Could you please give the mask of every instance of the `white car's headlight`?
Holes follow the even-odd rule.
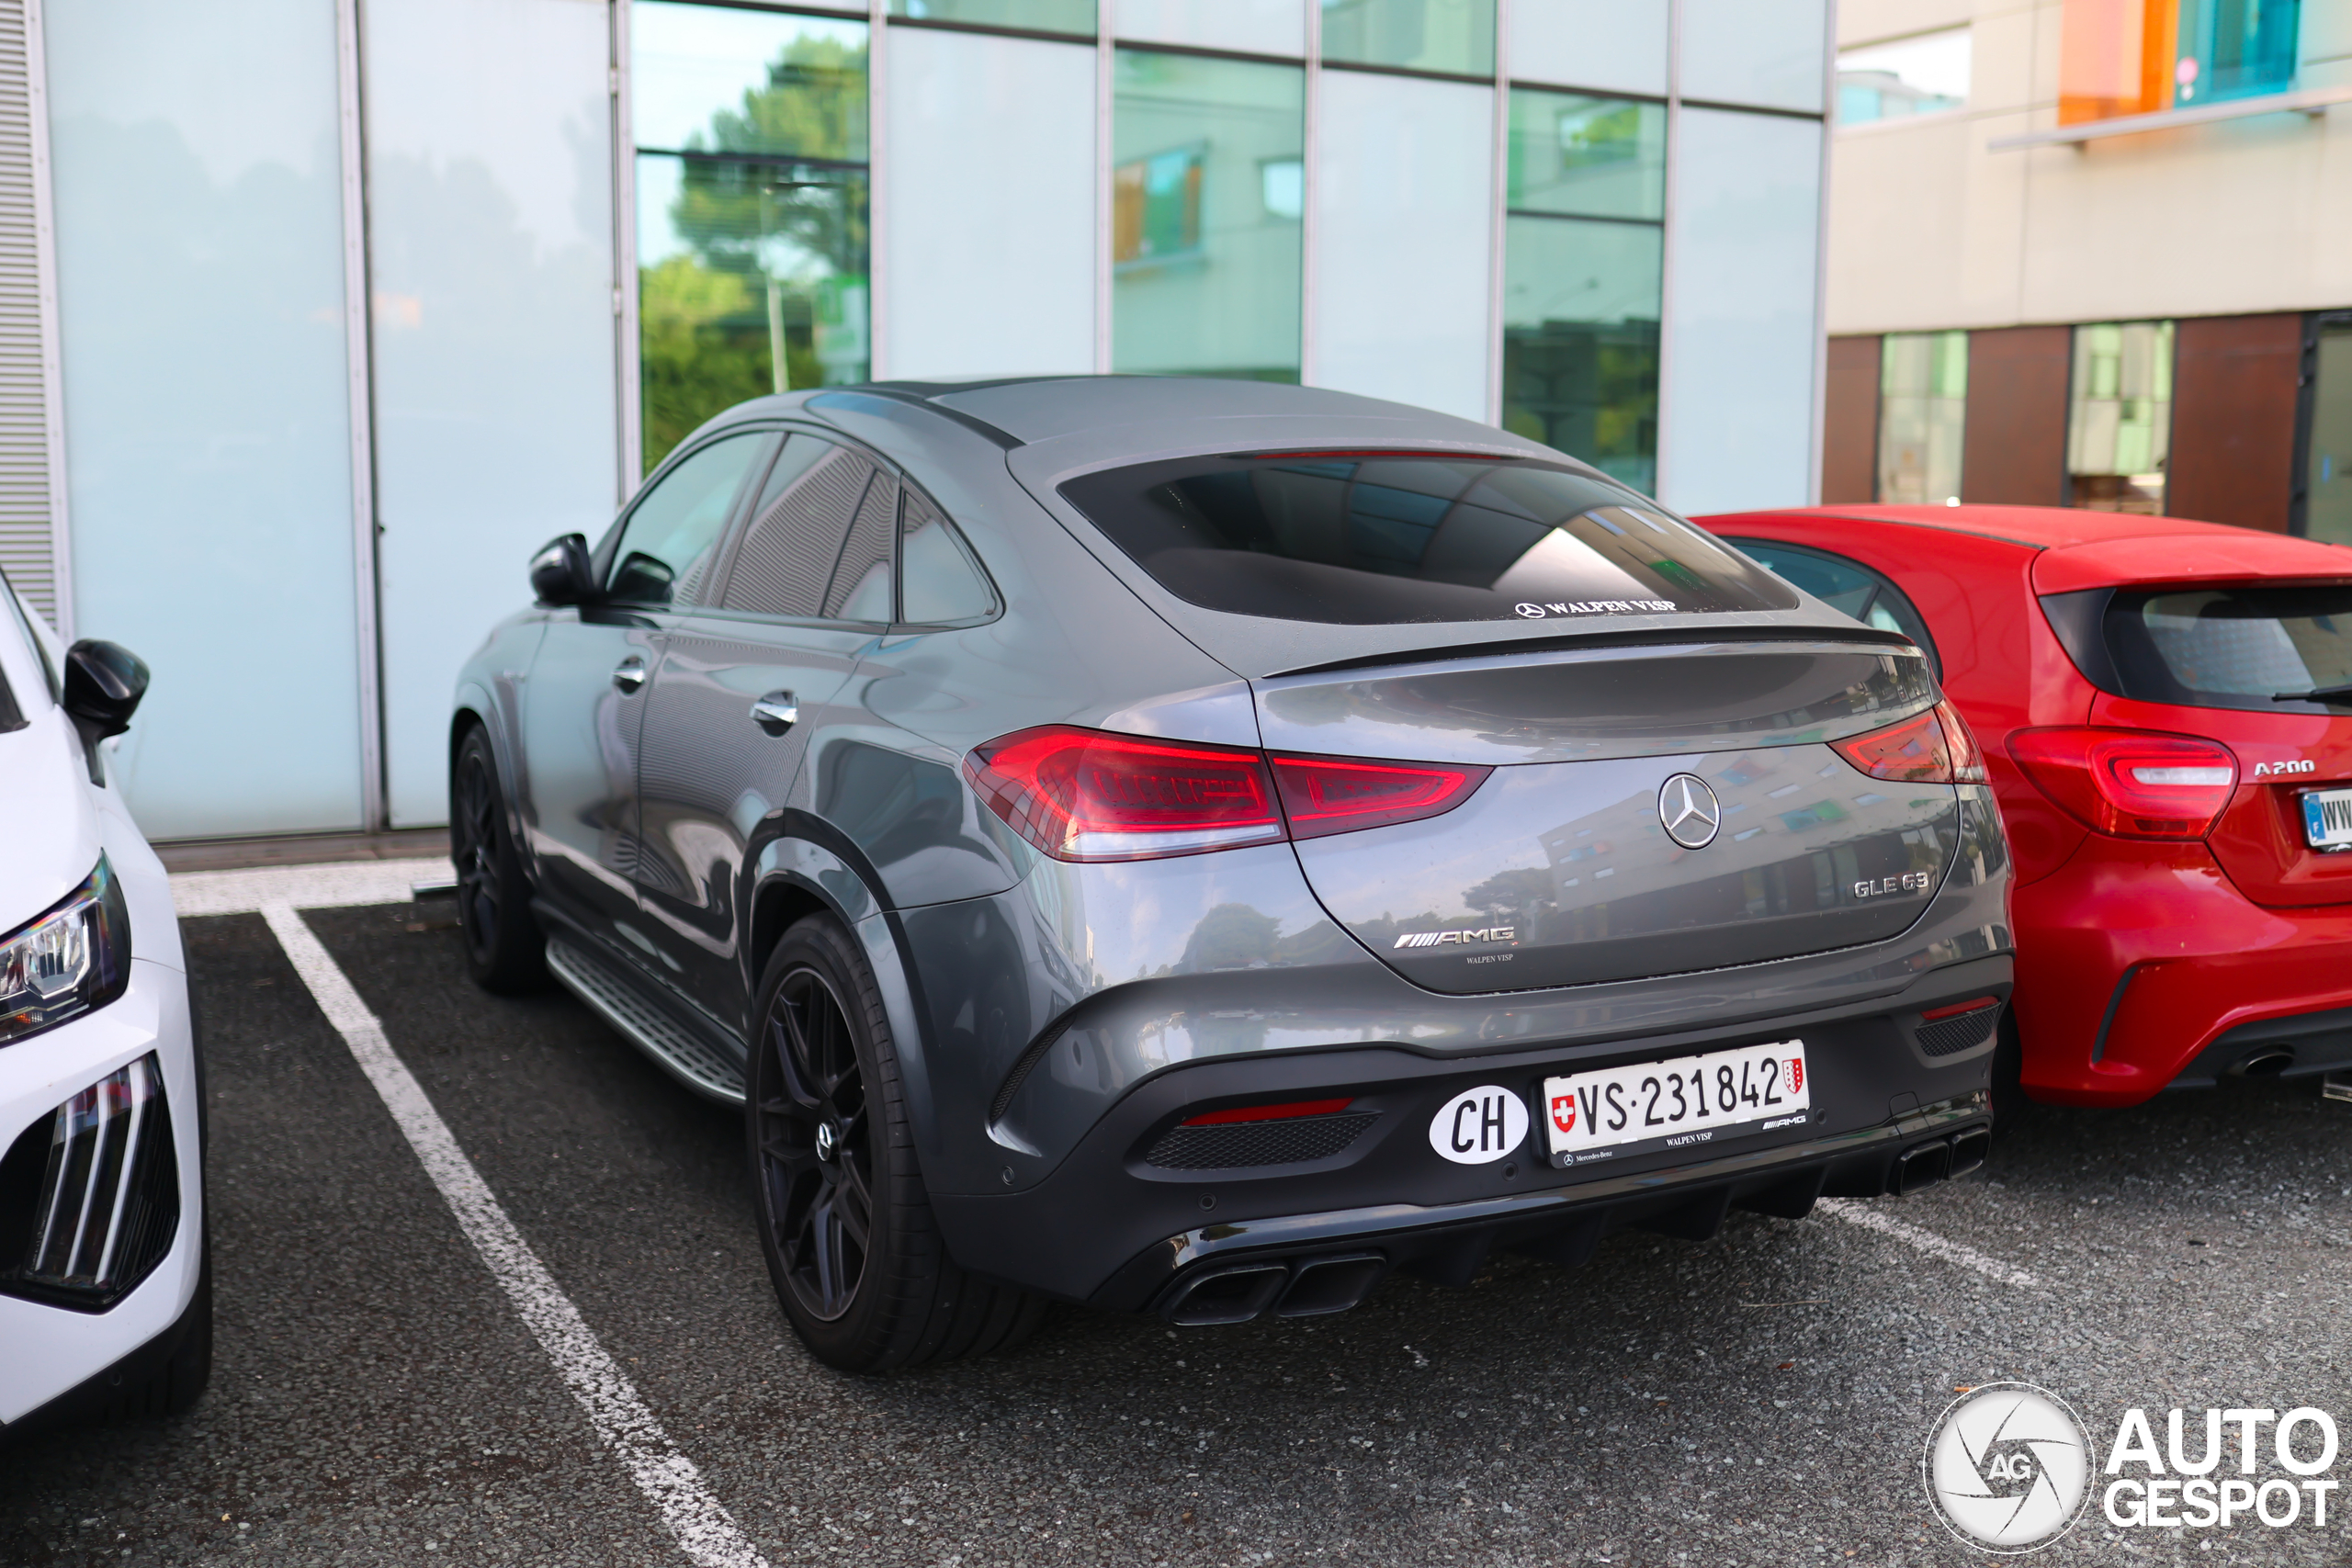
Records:
[[[130,975],[130,934],[127,906],[118,882],[103,854],[87,881],[44,914],[0,940],[0,1047],[99,1008],[123,994]]]

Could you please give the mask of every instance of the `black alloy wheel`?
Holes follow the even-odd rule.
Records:
[[[902,1090],[899,1058],[879,990],[864,953],[845,926],[817,914],[794,923],[767,958],[757,997],[746,1074],[746,1133],[761,1243],[780,1306],[814,1357],[843,1371],[874,1372],[1008,1348],[1034,1332],[1046,1309],[1044,1297],[967,1276],[945,1251],[915,1156],[916,1138]]]
[[[758,1049],[773,1058],[755,1112],[764,1210],[787,1287],[802,1310],[819,1321],[834,1322],[850,1309],[864,1277],[872,1232],[874,1192],[865,1088],[844,1010],[828,980],[813,967],[801,966],[786,975],[766,1013]]]
[[[486,733],[478,726],[467,730],[453,760],[451,853],[457,873],[459,929],[469,969],[476,982],[495,992],[513,993],[533,989],[544,981],[544,939],[528,904],[528,893],[498,784],[495,762]]]

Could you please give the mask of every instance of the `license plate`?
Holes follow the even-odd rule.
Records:
[[[1810,1080],[1802,1040],[1789,1040],[1668,1060],[1546,1078],[1543,1104],[1553,1165],[1570,1166],[1657,1148],[1687,1147],[1716,1141],[1727,1135],[1810,1125]]]
[[[2352,789],[2325,789],[2302,792],[2301,797],[2307,844],[2312,848],[2327,851],[2352,849]]]

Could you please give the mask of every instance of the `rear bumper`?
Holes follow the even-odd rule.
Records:
[[[2352,1008],[2352,906],[2269,908],[2247,901],[2200,844],[2180,847],[2093,839],[2053,875],[2016,889],[2013,907],[2020,939],[2015,1006],[2021,1041],[2023,1086],[2031,1098],[2054,1103],[2119,1107],[2143,1102],[2168,1087],[2204,1087],[2286,1044],[2296,1071],[2318,1071],[2352,1063],[2347,1021],[2316,1017]]]
[[[1155,1308],[1177,1323],[1240,1322],[1264,1309],[1290,1316],[1315,1315],[1352,1306],[1387,1270],[1400,1267],[1449,1284],[1466,1284],[1495,1249],[1518,1250],[1567,1265],[1585,1262],[1608,1233],[1634,1227],[1696,1240],[1713,1235],[1732,1208],[1789,1218],[1804,1217],[1819,1197],[1868,1197],[1906,1191],[1977,1168],[1990,1142],[1985,1097],[1978,1092],[1863,1132],[1686,1166],[1476,1201],[1430,1206],[1407,1204],[1203,1227],[1179,1234],[1131,1260],[1090,1299],[1096,1307]],[[1336,1264],[1346,1270],[1345,1281],[1327,1272]]]
[[[1913,1184],[1951,1166],[1951,1138],[1989,1125],[1985,1091],[1993,1039],[1990,1012],[1982,1042],[1931,1056],[1915,1038],[1922,1010],[2009,989],[2011,960],[2005,954],[1930,971],[1896,998],[1831,1010],[1605,1045],[1550,1046],[1475,1056],[1430,1057],[1393,1045],[1274,1054],[1203,1063],[1161,1073],[1126,1094],[1043,1180],[992,1195],[933,1193],[933,1201],[952,1252],[964,1268],[1066,1299],[1124,1311],[1165,1307],[1199,1275],[1242,1264],[1276,1266],[1288,1277],[1315,1260],[1365,1259],[1355,1283],[1398,1265],[1464,1280],[1494,1246],[1524,1247],[1574,1261],[1611,1230],[1637,1224],[1685,1235],[1708,1235],[1734,1205],[1796,1215],[1821,1194],[1865,1195],[1889,1191],[1905,1153],[1926,1149],[1908,1172]],[[1705,1145],[1710,1157],[1694,1160],[1687,1148],[1557,1170],[1545,1163],[1540,1089],[1547,1075],[1636,1061],[1657,1061],[1792,1035],[1805,1042],[1815,1119],[1804,1128],[1741,1132]],[[1368,1124],[1335,1153],[1307,1146],[1293,1163],[1222,1168],[1166,1168],[1148,1157],[1171,1126],[1199,1108],[1234,1101],[1341,1099]],[[1430,1120],[1457,1095],[1488,1085],[1528,1098],[1529,1136],[1510,1154],[1481,1165],[1453,1165],[1431,1147]]]

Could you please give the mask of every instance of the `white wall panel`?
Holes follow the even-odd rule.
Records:
[[[76,631],[124,643],[151,663],[154,683],[120,751],[114,774],[148,834],[159,838],[349,829],[360,825],[361,803],[334,6],[314,0],[87,0],[46,7]]]
[[[1801,118],[1686,108],[1681,112],[1669,215],[1670,261],[1666,306],[1668,371],[1663,422],[1668,447],[1660,500],[1688,513],[1808,503],[1817,320],[1816,284],[1821,125]]]
[[[1511,7],[1508,37],[1509,75],[1522,82],[1664,96],[1668,88],[1668,0],[1518,0]]]
[[[1317,385],[1416,404],[1477,420],[1487,419],[1488,359],[1494,96],[1491,87],[1336,70],[1321,77],[1315,206],[1317,226],[1313,296]]]
[[[883,297],[883,373],[901,378],[1091,372],[1094,364],[1095,257],[1095,49],[1087,46],[913,28],[893,28],[888,49],[887,132],[876,153],[885,163],[883,244],[877,286]]]
[[[1823,108],[1829,0],[1682,0],[1680,95],[1717,102],[1818,111]]]
[[[1154,43],[1298,57],[1305,51],[1305,0],[1116,0],[1114,23],[1116,38],[1123,42]]]
[[[616,510],[617,476],[607,12],[591,0],[408,0],[365,7],[370,253],[388,802],[396,827],[445,821],[450,694],[460,665],[495,620],[529,601],[524,563],[538,544],[567,531],[597,536]]]

